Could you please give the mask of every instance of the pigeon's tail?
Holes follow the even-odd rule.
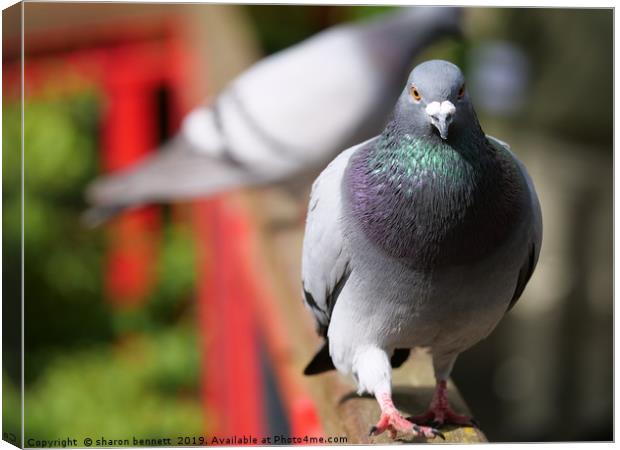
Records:
[[[336,369],[329,353],[329,343],[327,339],[323,345],[303,371],[304,375],[314,375]],[[410,354],[410,349],[395,349],[391,357],[390,361],[392,368],[399,368],[408,358]]]
[[[412,60],[429,45],[442,38],[450,36],[458,38],[463,37],[463,8],[453,7],[433,7],[411,6],[386,13],[379,20],[367,22],[366,26],[369,39],[369,44],[372,52],[374,47],[379,51],[402,52],[400,56],[405,59],[409,67]]]
[[[98,178],[87,187],[86,199],[90,207],[82,217],[84,224],[91,227],[99,225],[125,210],[149,203],[158,203],[198,197],[245,185],[260,183],[260,178],[242,165],[229,163],[194,149],[180,136],[173,139],[157,152],[143,161],[126,170]]]
[[[93,207],[89,208],[81,215],[80,220],[83,225],[89,228],[95,228],[107,222],[129,208],[127,206],[119,205],[114,205],[112,206],[107,206]]]
[[[316,354],[304,370],[304,375],[314,375],[318,374],[335,369],[333,362],[329,353],[329,344],[327,339],[324,344],[321,348]]]
[[[404,364],[408,358],[410,354],[410,349],[395,349],[395,350],[390,360],[391,366],[394,368],[398,368]]]

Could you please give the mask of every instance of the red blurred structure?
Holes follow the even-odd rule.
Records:
[[[183,39],[184,17],[181,7],[159,6],[161,12],[139,20],[125,18],[127,9],[143,6],[102,4],[80,5],[82,17],[106,16],[95,25],[82,26],[78,18],[73,24],[61,25],[75,4],[26,4],[25,29],[25,91],[28,99],[36,98],[51,90],[68,95],[87,88],[96,90],[100,95],[102,107],[100,145],[102,171],[113,171],[128,167],[146,156],[157,147],[160,137],[157,96],[163,88],[170,94],[169,131],[175,131],[184,113],[201,99],[191,97],[189,74],[198,69],[191,63],[198,58],[191,44]],[[270,308],[269,292],[262,285],[251,263],[255,237],[252,225],[241,207],[222,198],[196,203],[194,224],[198,238],[198,317],[202,346],[202,392],[208,418],[216,417],[216,423],[206,423],[204,428],[213,434],[238,434],[267,435],[274,431],[269,425],[274,421],[267,405],[273,395],[266,383],[271,375],[275,378],[277,399],[285,416],[290,436],[322,435],[321,429],[313,402],[298,380],[278,366],[278,353],[286,339],[281,330],[281,317]],[[154,267],[157,256],[161,214],[158,207],[147,207],[125,214],[108,227],[107,262],[104,276],[107,296],[116,309],[139,308],[154,285]],[[14,62],[3,67],[4,83],[20,83],[19,36],[7,48],[14,50]],[[34,31],[29,28],[29,20],[39,24]],[[53,80],[71,80],[67,85]]]
[[[216,428],[227,435],[240,434],[265,435],[278,433],[296,437],[322,436],[322,429],[314,403],[299,381],[299,374],[291,373],[287,361],[290,351],[283,325],[286,319],[273,302],[269,286],[257,275],[257,238],[255,230],[238,202],[220,198],[196,204],[196,229],[216,238],[210,241],[202,241],[200,254],[206,259],[201,262],[199,298],[208,300],[200,303],[200,321],[210,333],[203,335],[210,356],[204,360],[203,373],[210,373],[211,381],[203,385],[207,405],[218,405],[224,413]],[[269,430],[265,404],[268,389],[256,389],[257,386],[265,386],[265,372],[260,370],[260,341],[265,341],[268,352],[267,363],[273,370],[287,423],[286,430]]]

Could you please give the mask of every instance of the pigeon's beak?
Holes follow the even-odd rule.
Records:
[[[452,122],[453,116],[456,110],[455,106],[451,102],[446,100],[441,103],[435,101],[428,104],[425,110],[430,118],[432,125],[436,127],[442,139],[448,139],[448,131],[449,127]]]

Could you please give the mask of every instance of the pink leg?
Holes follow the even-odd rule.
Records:
[[[447,396],[447,384],[446,380],[441,380],[437,383],[435,392],[428,411],[420,415],[411,417],[408,419],[420,423],[426,423],[433,422],[440,425],[445,424],[452,424],[468,426],[478,426],[474,419],[468,416],[458,414],[451,409]]]
[[[422,436],[428,438],[433,438],[438,436],[445,440],[445,438],[442,433],[435,429],[427,426],[420,426],[405,419],[394,406],[390,393],[377,393],[376,397],[381,410],[381,416],[378,422],[370,431],[371,436],[379,435],[388,430],[390,438],[395,439],[398,432],[415,436]]]

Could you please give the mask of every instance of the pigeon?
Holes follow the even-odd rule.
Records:
[[[238,76],[213,100],[193,110],[184,118],[179,133],[150,157],[126,170],[98,178],[87,187],[86,200],[93,207],[84,215],[87,223],[97,225],[127,208],[153,203],[205,196],[234,188],[295,180],[303,173],[317,173],[342,149],[375,135],[380,132],[407,76],[414,58],[430,44],[445,36],[460,35],[461,10],[457,8],[410,7],[384,14],[375,20],[332,27],[292,47],[263,59]]]
[[[484,134],[469,97],[460,68],[444,60],[431,60],[414,67],[382,134],[340,153],[315,180],[310,196],[302,253],[302,282],[304,303],[313,315],[324,344],[303,372],[308,376],[333,369],[353,375],[360,393],[367,392],[377,399],[382,414],[370,435],[386,432],[393,438],[400,432],[428,438],[443,436],[437,428],[441,424],[476,425],[472,418],[453,411],[447,399],[447,381],[458,355],[487,336],[519,299],[536,266],[542,242],[542,215],[536,192],[527,170],[504,142]],[[404,418],[393,404],[391,392],[391,370],[404,362],[412,348],[427,348],[431,352],[436,383],[434,395],[427,413],[408,419]]]

